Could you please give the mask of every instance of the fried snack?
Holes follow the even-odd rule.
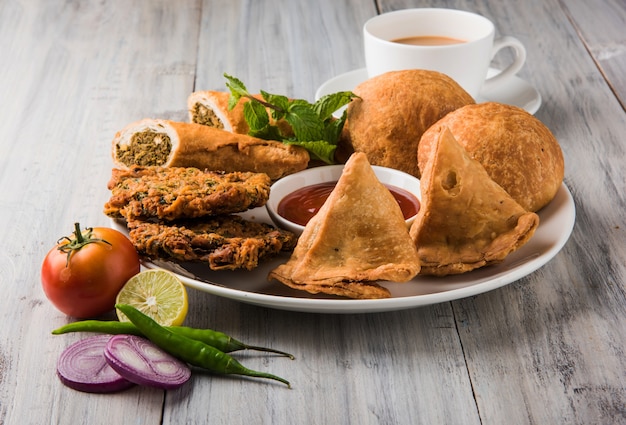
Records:
[[[128,170],[113,169],[111,181],[107,184],[112,193],[104,209],[106,215],[116,218],[124,218],[128,220],[147,219],[173,220],[242,212],[248,209],[263,206],[269,197],[271,181],[267,175],[262,173],[227,173],[204,171],[189,167],[143,167],[135,166]]]
[[[348,116],[338,151],[343,152],[364,152],[371,164],[394,168],[418,177],[417,151],[419,140],[426,129],[450,112],[466,105],[475,103],[473,98],[453,80],[445,75],[434,71],[418,70],[406,70],[389,72],[370,79],[362,83],[354,89],[354,93],[360,97],[350,103],[347,110]]]
[[[230,93],[222,91],[212,91],[211,90],[194,92],[188,96],[187,104],[190,122],[209,126],[240,134],[248,134],[250,130],[249,126],[245,119],[244,112],[244,104],[250,100],[242,96],[232,110],[228,108]],[[290,125],[286,121],[282,120],[276,121],[271,118],[271,111],[267,110],[270,117],[270,124],[278,126],[282,134],[287,137],[293,135],[293,131]],[[252,96],[258,99],[262,99],[262,95],[258,94]]]
[[[425,132],[419,144],[418,163],[421,170],[429,159],[442,127],[448,127],[455,138],[471,157],[481,163],[491,178],[502,187],[526,210],[535,212],[549,203],[555,196],[562,182],[564,175],[564,158],[558,142],[549,129],[539,120],[523,109],[513,106],[492,102],[465,106],[447,115]]]
[[[280,142],[260,139],[242,134],[233,133],[204,125],[153,119],[144,119],[128,125],[117,133],[112,143],[112,155],[115,166],[123,169],[135,165],[173,167],[192,167],[217,171],[234,172],[249,172],[266,173],[273,180],[304,169],[308,166],[309,153],[302,147],[284,144]]]
[[[484,266],[503,261],[507,255],[524,245],[534,233],[539,223],[539,218],[535,213],[526,211],[503,189],[491,179],[481,164],[470,157],[447,128],[442,127],[430,157],[423,170],[421,182],[422,206],[409,232],[416,244],[422,266],[420,274],[440,276],[463,273]]]
[[[243,111],[244,99],[240,100],[232,110],[228,109],[230,93],[222,91],[197,91],[188,95],[187,104],[190,122],[204,125],[240,134],[248,134],[249,130],[249,126],[245,120]]]
[[[320,210],[307,224],[288,262],[270,271],[269,278],[277,280],[290,287],[314,293],[324,293],[356,298],[390,298],[389,290],[375,283],[379,280],[402,282],[412,279],[420,269],[416,248],[408,233],[403,215],[393,196],[377,178],[364,153],[355,153],[348,161],[336,186]]]
[[[129,237],[140,254],[149,258],[189,262],[200,262],[207,263],[211,270],[229,270],[242,269],[251,270],[257,267],[260,261],[270,258],[282,251],[292,251],[298,238],[290,232],[262,223],[247,221],[236,215],[223,215],[200,220],[186,221],[170,223],[137,221],[128,221]]]

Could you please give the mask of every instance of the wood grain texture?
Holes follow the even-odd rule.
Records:
[[[224,73],[236,76],[245,83],[251,92],[263,90],[273,93],[287,93],[292,96],[312,101],[317,87],[333,76],[364,66],[361,37],[361,25],[370,17],[376,14],[373,2],[366,0],[353,0],[338,2],[327,0],[316,1],[314,5],[301,1],[282,0],[270,2],[224,0],[215,2],[206,2],[202,10],[202,23],[198,55],[198,68],[194,90],[226,90]]]
[[[563,8],[579,33],[586,47],[593,57],[599,69],[605,76],[614,93],[620,101],[622,108],[626,109],[626,58],[626,3],[620,0],[605,0],[600,8],[590,2],[584,2],[562,1]]]
[[[0,189],[0,238],[4,242],[0,251],[0,379],[0,424],[80,423],[203,424],[263,423],[362,424],[462,424],[626,423],[626,249],[624,145],[626,130],[622,52],[625,9],[620,0],[608,0],[599,6],[582,0],[529,0],[525,2],[393,0],[303,1],[157,0],[148,2],[69,0],[25,0],[0,3]],[[93,226],[109,224],[102,212],[111,165],[110,143],[114,133],[131,121],[150,117],[186,120],[186,98],[193,90],[224,89],[224,71],[240,78],[250,88],[312,99],[318,86],[332,76],[364,66],[361,27],[366,20],[381,11],[431,6],[473,10],[495,20],[498,33],[514,35],[525,44],[529,56],[520,76],[537,87],[544,101],[536,116],[552,130],[562,146],[566,161],[565,181],[576,201],[577,219],[571,239],[555,259],[531,275],[501,289],[462,300],[399,312],[343,315],[295,313],[242,304],[191,289],[188,325],[218,329],[248,343],[269,346],[295,353],[296,360],[250,353],[237,356],[248,367],[278,374],[292,381],[292,390],[275,383],[195,372],[190,383],[173,392],[139,388],[113,395],[90,395],[65,388],[55,376],[55,364],[63,348],[84,335],[51,336],[49,331],[71,320],[51,307],[40,288],[39,268],[46,252],[59,237],[72,231],[74,221]]]
[[[624,278],[626,251],[624,182],[625,144],[619,141],[626,129],[623,111],[611,90],[612,83],[618,84],[623,72],[614,80],[608,73],[609,82],[598,72],[593,58],[586,54],[589,41],[567,23],[568,15],[576,10],[581,24],[592,41],[601,36],[599,29],[607,26],[607,37],[616,39],[617,33],[610,30],[626,16],[623,8],[611,3],[605,7],[594,7],[592,23],[582,11],[592,7],[584,2],[529,1],[504,3],[478,2],[474,6],[476,11],[495,20],[501,33],[513,34],[525,43],[528,53],[527,63],[520,74],[535,85],[543,96],[543,104],[537,115],[553,132],[561,144],[566,160],[566,184],[573,190],[577,212],[577,222],[571,239],[557,259],[530,276],[501,290],[452,303],[481,419],[485,423],[621,423],[626,420],[625,356],[626,326],[620,318],[626,313]],[[403,7],[415,6],[404,2]],[[395,5],[382,8],[396,9]],[[449,6],[462,7],[448,2]]]
[[[112,396],[108,402],[98,396],[69,391],[61,385],[55,375],[56,362],[61,351],[78,337],[53,337],[49,331],[69,320],[51,308],[41,289],[39,270],[45,253],[59,237],[71,232],[75,220],[86,226],[107,225],[109,220],[102,214],[102,207],[108,196],[106,185],[111,170],[110,143],[116,131],[128,122],[146,116],[179,114],[193,83],[198,25],[190,28],[187,23],[195,18],[200,7],[197,2],[139,2],[132,5],[124,1],[95,2],[55,1],[3,2],[0,14],[3,59],[0,78],[2,100],[0,126],[2,130],[0,184],[3,194],[0,203],[3,225],[0,231],[3,240],[16,242],[2,247],[0,284],[5,290],[0,315],[5,325],[0,328],[0,423],[12,424],[61,423],[156,423],[160,422],[164,393],[139,388]],[[164,37],[163,27],[178,37]]]

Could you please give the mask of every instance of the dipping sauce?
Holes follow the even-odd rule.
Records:
[[[290,221],[300,225],[305,226],[309,221],[319,210],[335,187],[337,182],[325,182],[304,187],[296,190],[283,198],[279,203],[277,209],[277,213],[281,216]],[[406,220],[419,212],[420,202],[413,194],[403,189],[390,185],[385,185],[390,191],[398,203]]]
[[[414,36],[412,37],[408,37],[397,39],[391,40],[396,43],[423,46],[437,46],[444,45],[461,44],[467,41],[449,37],[441,36]]]

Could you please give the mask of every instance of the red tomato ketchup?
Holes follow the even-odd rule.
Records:
[[[284,197],[279,203],[277,209],[278,214],[288,220],[297,224],[305,226],[308,222],[319,210],[335,187],[337,182],[325,182],[300,188]],[[398,203],[403,213],[404,218],[407,219],[415,215],[419,211],[420,203],[418,199],[411,193],[403,189],[390,185],[385,185],[390,191]]]

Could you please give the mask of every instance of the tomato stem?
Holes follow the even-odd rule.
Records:
[[[74,240],[67,236],[62,237],[57,243],[59,244],[57,249],[67,255],[66,266],[69,267],[70,257],[72,253],[91,243],[101,242],[106,244],[111,245],[109,242],[103,239],[92,237],[93,228],[87,228],[84,233],[80,230],[80,225],[77,221],[75,224],[75,229],[73,233]]]

